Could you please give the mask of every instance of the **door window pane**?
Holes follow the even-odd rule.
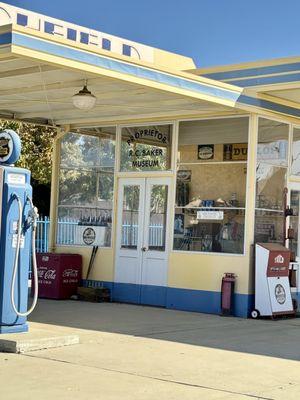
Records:
[[[121,248],[137,249],[139,224],[139,212],[140,190],[140,186],[136,185],[127,185],[129,186],[124,186],[123,199],[122,225],[122,231]]]
[[[151,189],[150,206],[150,215],[148,235],[148,246],[149,250],[165,251],[166,235],[166,221],[167,215],[168,193],[168,185],[153,185]]]
[[[122,129],[121,158],[121,171],[150,171],[159,170],[157,171],[169,170],[171,166],[172,130],[172,125],[157,125],[155,126],[127,127]]]

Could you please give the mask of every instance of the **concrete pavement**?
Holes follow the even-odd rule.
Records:
[[[41,300],[30,324],[39,329],[52,330],[57,334],[79,334],[81,344],[69,347],[37,351],[21,355],[0,354],[0,373],[1,399],[41,399],[46,400],[55,398],[64,400],[75,399],[152,399],[157,396],[161,400],[168,399],[225,399],[300,399],[300,320],[262,321],[247,320],[145,307],[116,304],[98,304],[78,302]]]

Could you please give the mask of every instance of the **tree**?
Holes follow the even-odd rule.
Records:
[[[16,166],[28,169],[31,171],[34,201],[39,209],[40,214],[45,215],[49,215],[50,199],[50,190],[52,163],[52,148],[54,137],[56,136],[57,130],[53,128],[23,123],[15,121],[8,121],[0,120],[0,130],[9,129],[15,130],[21,138],[22,146],[21,156]]]
[[[52,150],[53,140],[56,135],[56,130],[52,128],[28,124],[12,121],[0,121],[0,129],[14,129],[19,135],[22,142],[22,150],[20,159],[16,164],[16,166],[29,169],[32,174],[32,178],[40,184],[50,184],[51,180],[52,154]]]

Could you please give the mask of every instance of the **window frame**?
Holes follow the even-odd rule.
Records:
[[[249,146],[251,131],[251,114],[247,113],[248,114],[232,115],[224,115],[208,117],[178,119],[177,121],[176,143],[174,143],[174,148],[175,152],[174,159],[174,182],[173,205],[173,214],[171,220],[171,230],[172,234],[171,241],[171,248],[170,253],[179,254],[186,254],[203,256],[208,255],[208,256],[241,257],[245,257],[247,252],[246,249],[246,239],[247,223],[251,222],[247,219],[248,207],[248,193],[250,189],[249,186],[249,176],[250,158],[248,154],[247,161],[225,161],[226,164],[232,164],[241,163],[246,164],[247,170],[245,194],[244,221],[243,253],[232,253],[196,251],[180,250],[174,249],[174,222],[176,198],[176,186],[177,168],[181,165],[198,165],[200,166],[204,164],[223,164],[223,161],[219,161],[215,162],[211,161],[210,162],[178,163],[177,157],[179,146],[180,123],[185,122],[196,121],[219,120],[238,118],[248,118],[248,125],[247,142]],[[254,149],[257,150],[257,142]]]
[[[80,128],[74,128],[74,130],[70,130],[66,131],[60,136],[59,141],[58,150],[58,165],[56,181],[56,210],[55,232],[54,241],[55,247],[60,247],[67,248],[65,247],[80,248],[89,248],[92,247],[87,245],[81,244],[62,244],[58,243],[57,239],[58,229],[58,210],[60,206],[59,204],[60,184],[61,158],[61,150],[62,142],[66,135],[70,133],[87,136],[100,137],[101,134],[84,133],[80,131]],[[117,158],[118,136],[118,125],[99,125],[99,128],[114,128],[114,140],[115,144],[114,153],[114,170],[113,175],[114,179],[113,190],[112,204],[111,213],[112,218],[111,229],[110,246],[99,246],[100,249],[107,250],[111,250],[114,248],[115,238],[115,225],[116,215],[115,217],[116,201],[117,197],[116,193],[117,183]],[[82,129],[89,128],[87,127],[82,127]],[[73,207],[76,208],[76,206]]]
[[[272,117],[261,114],[256,115],[257,119],[257,139],[255,145],[255,166],[257,169],[257,153],[259,138],[259,120],[262,119],[269,120],[274,122],[278,122],[284,124],[288,126],[288,147],[287,162],[286,166],[276,165],[279,167],[286,169],[286,186],[288,189],[288,204],[290,204],[290,185],[291,177],[290,173],[291,169],[292,139],[293,129],[293,125],[292,123],[280,118]],[[266,209],[261,209],[256,207],[257,186],[256,183],[256,173],[255,175],[254,198],[255,201],[253,219],[253,242],[255,245],[255,231],[256,215],[256,211],[263,210]],[[289,218],[286,223],[289,224]],[[276,210],[272,210],[275,212],[276,213]],[[279,209],[277,212],[280,212]]]

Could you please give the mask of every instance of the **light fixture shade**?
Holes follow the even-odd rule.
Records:
[[[72,96],[73,105],[77,108],[83,110],[88,110],[92,109],[95,105],[97,99],[96,98],[87,88],[86,84],[82,90],[81,90],[76,94]]]

